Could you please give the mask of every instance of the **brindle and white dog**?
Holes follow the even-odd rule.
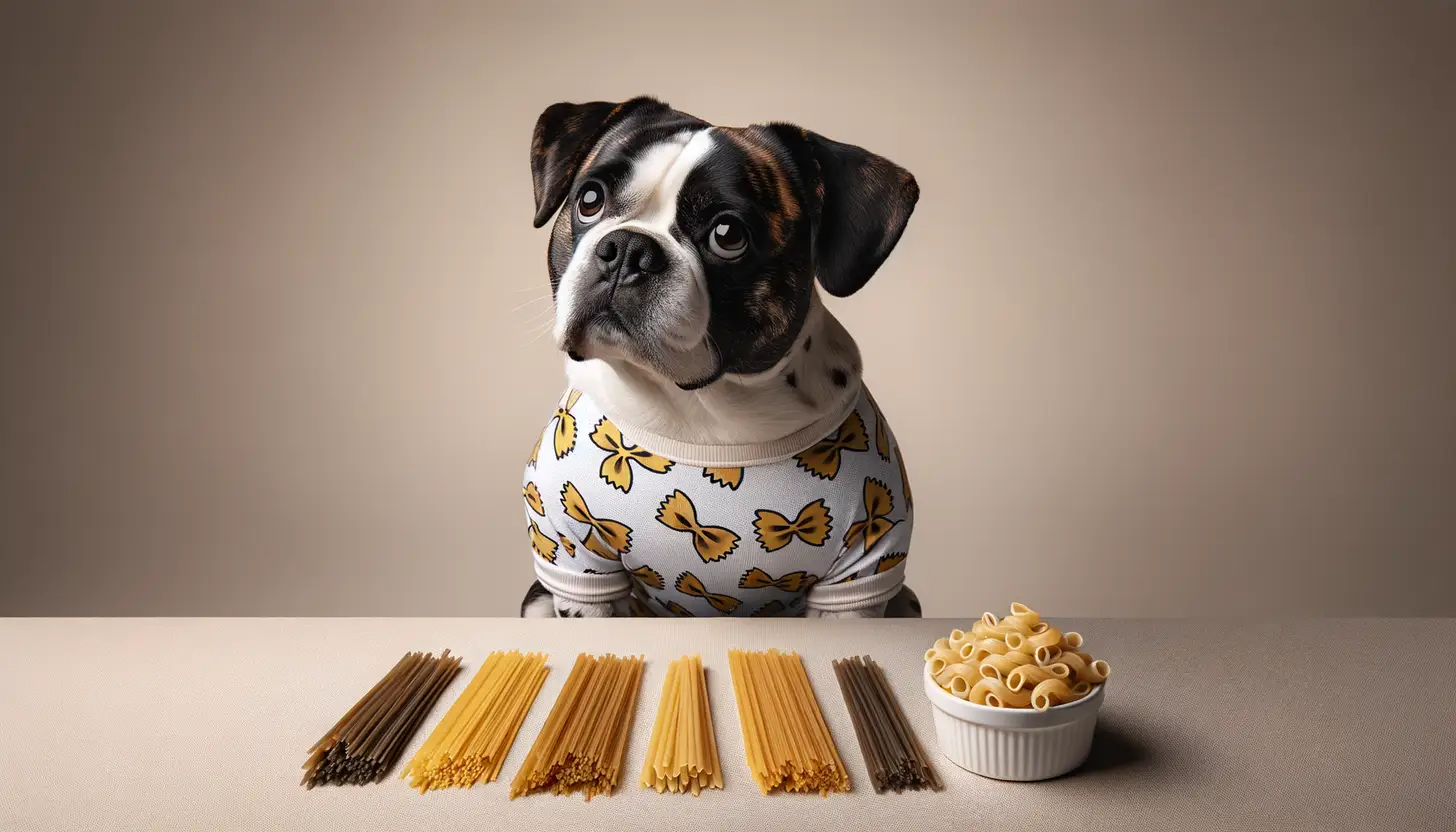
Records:
[[[860,379],[863,364],[854,339],[822,303],[818,288],[837,297],[851,296],[868,282],[898,243],[920,195],[914,176],[881,156],[786,123],[721,128],[645,96],[622,102],[559,103],[546,109],[536,124],[530,152],[538,229],[555,217],[546,259],[555,306],[554,341],[566,360],[569,390],[526,469],[527,518],[539,576],[522,605],[523,616],[642,614],[759,614],[919,615],[918,603],[903,583],[904,561],[909,538],[911,497],[898,447]],[[793,582],[719,553],[732,537],[730,551],[802,551]],[[572,451],[595,454],[590,473],[552,475],[543,468],[563,465]],[[617,522],[637,510],[615,504],[655,485],[646,514],[638,521]],[[807,504],[735,512],[722,499],[769,507],[788,495]],[[855,583],[876,588],[844,601],[833,589]],[[770,471],[797,473],[814,487],[783,483]],[[688,533],[686,554],[665,544],[675,531]],[[590,424],[573,413],[579,399],[590,403]],[[731,515],[721,528],[702,519],[714,514]],[[728,487],[705,495],[703,481]],[[861,458],[882,467],[855,470]]]

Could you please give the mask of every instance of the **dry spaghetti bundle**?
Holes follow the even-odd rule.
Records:
[[[527,713],[548,673],[545,654],[496,651],[490,654],[475,676],[406,767],[401,777],[413,776],[409,784],[423,793],[427,790],[450,787],[469,787],[482,780],[490,782],[495,780]]]
[[[541,731],[511,785],[510,798],[544,790],[560,794],[582,791],[588,801],[597,794],[610,794],[617,786],[642,672],[642,657],[595,656],[580,654]]]
[[[788,791],[818,791],[823,797],[832,791],[848,792],[850,787],[847,770],[838,753],[800,659],[796,653],[731,651],[728,656],[748,764],[752,775],[765,795],[776,787]]]
[[[941,784],[892,691],[881,668],[869,656],[834,661],[833,666],[847,706],[860,748],[873,781],[876,793],[882,793],[888,788],[900,793],[905,789],[920,790],[927,788],[940,791]]]
[[[419,652],[408,653],[310,749],[302,784],[310,788],[322,784],[364,784],[381,780],[402,754],[405,744],[413,735],[444,689],[459,671],[460,660],[445,650],[440,657]]]
[[[670,663],[663,686],[646,759],[642,771],[640,781],[643,788],[655,788],[659,794],[668,789],[674,793],[689,792],[696,796],[705,788],[723,788],[722,774],[715,739],[701,656],[693,655]]]

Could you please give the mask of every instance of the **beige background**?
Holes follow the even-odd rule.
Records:
[[[545,231],[534,232],[526,152],[533,119],[549,102],[652,94],[720,124],[785,118],[886,154],[916,173],[925,194],[896,255],[861,295],[832,304],[864,347],[868,378],[906,449],[919,506],[910,576],[930,615],[972,614],[1019,598],[1059,615],[1455,613],[1456,489],[1456,237],[1454,233],[1456,13],[1448,3],[900,3],[732,3],[690,14],[682,3],[36,3],[0,11],[0,440],[0,612],[15,614],[512,614],[531,576],[519,506],[519,470],[561,387],[559,358],[536,332],[546,320]]]

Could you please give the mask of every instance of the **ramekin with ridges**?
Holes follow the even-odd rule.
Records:
[[[976,704],[957,698],[940,687],[930,673],[928,664],[924,671],[925,692],[931,703],[939,746],[943,754],[953,763],[976,774],[995,779],[1013,781],[1032,781],[1050,779],[1072,771],[1082,764],[1089,755],[1098,714],[1104,697],[1105,683],[1097,684],[1086,697],[1042,711],[1019,708],[1000,708]]]

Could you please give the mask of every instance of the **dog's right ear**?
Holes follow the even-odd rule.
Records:
[[[582,163],[591,149],[610,127],[630,114],[643,109],[658,108],[666,109],[666,104],[650,97],[639,97],[623,102],[556,103],[550,106],[538,118],[533,133],[531,147],[531,168],[535,201],[534,227],[540,228],[553,216],[562,203]]]

